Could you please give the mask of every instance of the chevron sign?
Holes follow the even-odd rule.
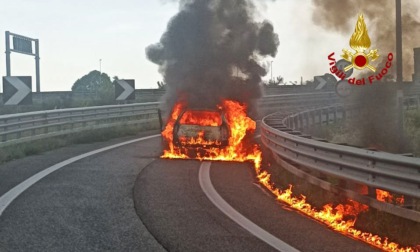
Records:
[[[4,105],[32,105],[32,81],[31,76],[7,76],[3,78],[3,101]]]
[[[115,97],[117,101],[135,100],[135,80],[131,79],[132,80],[116,80],[114,84],[115,84]]]

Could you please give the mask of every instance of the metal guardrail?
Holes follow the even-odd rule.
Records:
[[[268,111],[275,109],[283,108],[283,112],[269,115],[262,119],[261,135],[263,143],[281,158],[295,164],[310,168],[320,172],[373,187],[400,193],[420,198],[420,159],[328,143],[314,140],[309,136],[305,136],[296,130],[318,123],[327,123],[351,116],[358,114],[354,107],[330,106],[340,100],[333,92],[319,92],[315,93],[270,95],[264,97],[259,102],[259,107]],[[0,148],[10,145],[54,136],[58,136],[93,129],[104,128],[121,125],[145,123],[159,120],[159,102],[148,103],[91,107],[32,112],[0,116]],[[406,98],[404,104],[407,109],[420,108],[420,95],[416,94]],[[419,214],[403,213],[412,216],[412,220],[420,220]],[[308,106],[317,107],[319,109],[305,110]]]
[[[339,99],[335,92],[318,92],[314,93],[307,93],[291,94],[269,95],[265,96],[259,101],[259,105],[265,107],[265,106],[270,107],[274,105],[300,105],[302,104],[306,105],[312,103],[323,103],[332,104],[336,103]]]
[[[55,136],[78,132],[85,130],[102,128],[125,124],[134,124],[159,119],[158,114],[159,102],[153,102],[151,103],[143,103],[123,105],[100,106],[92,107],[53,110],[14,114],[0,116],[0,148],[14,144]],[[334,93],[306,93],[304,94],[289,94],[264,97],[260,102],[261,107],[279,107],[287,105],[294,106],[304,101],[318,104],[331,101],[331,97]]]
[[[86,130],[110,127],[119,125],[143,123],[158,120],[158,109],[159,103],[149,103],[122,105],[101,106],[81,108],[63,109],[6,115],[0,116],[0,147],[4,147],[10,145],[49,137],[62,135]]]
[[[312,139],[308,136],[304,136],[295,129],[300,128],[316,123],[327,123],[331,121],[346,117],[348,112],[341,106],[335,106],[331,107],[316,109],[288,115],[276,113],[265,117],[262,121],[262,130],[261,135],[263,143],[274,153],[283,159],[288,160],[295,164],[315,170],[341,179],[348,180],[361,184],[367,185],[371,187],[420,198],[420,159],[393,154],[362,149],[348,146],[343,146],[326,142],[319,141]]]

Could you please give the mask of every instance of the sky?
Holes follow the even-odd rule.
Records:
[[[7,31],[38,39],[40,44],[40,67],[41,91],[69,91],[76,80],[93,70],[101,70],[112,77],[117,76],[123,79],[135,79],[137,89],[150,88],[157,88],[156,82],[162,80],[157,67],[146,58],[145,49],[148,45],[158,42],[169,21],[178,11],[177,1],[159,0],[149,1],[141,0],[0,0],[0,76],[6,76],[4,32]],[[347,47],[350,33],[347,37],[324,30],[312,24],[312,8],[310,0],[279,0],[274,2],[268,1],[259,5],[258,20],[268,19],[272,22],[280,40],[277,57],[262,60],[268,71],[266,79],[281,75],[288,81],[311,80],[316,75],[322,75],[329,71],[327,56],[333,51],[340,52],[343,47]],[[11,68],[12,76],[33,76],[33,86],[35,90],[35,61],[33,56],[11,53]],[[269,69],[272,61],[272,73]]]

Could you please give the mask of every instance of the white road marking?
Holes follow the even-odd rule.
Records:
[[[203,191],[212,203],[217,207],[226,215],[246,230],[261,240],[265,242],[271,246],[279,251],[288,252],[295,252],[299,251],[266,231],[242,215],[238,212],[223,199],[217,192],[213,186],[211,182],[210,175],[210,170],[211,162],[203,162],[200,167],[199,174],[199,182],[201,187]]]
[[[13,201],[15,199],[22,193],[37,182],[46,176],[55,171],[65,166],[90,156],[106,151],[137,142],[146,140],[160,136],[160,135],[154,135],[140,138],[109,146],[102,148],[83,154],[79,155],[56,164],[37,173],[19,184],[0,197],[0,217],[3,212]]]

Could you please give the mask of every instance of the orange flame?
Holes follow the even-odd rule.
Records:
[[[403,205],[404,203],[404,197],[403,195],[399,197],[394,197],[390,192],[378,189],[376,189],[376,197],[378,201],[391,203],[395,203],[399,205]]]
[[[186,111],[180,121],[181,124],[188,124],[204,126],[219,126],[222,124],[222,120],[220,116],[215,112],[211,111],[200,111],[193,113],[190,111]]]
[[[164,130],[161,134],[169,146],[164,151],[162,158],[177,159],[184,159],[193,158],[201,160],[240,161],[238,162],[252,161],[255,165],[259,167],[261,162],[261,152],[258,145],[250,145],[243,142],[247,134],[252,134],[256,128],[256,122],[247,116],[247,106],[231,100],[223,100],[219,108],[225,112],[226,119],[230,130],[230,134],[227,147],[221,148],[217,147],[205,148],[196,148],[195,156],[191,156],[191,152],[184,146],[175,146],[173,143],[173,131],[176,120],[187,105],[179,101],[174,107],[172,113]],[[183,123],[192,123],[198,125],[207,125],[212,126],[221,124],[221,119],[214,119],[221,117],[213,112],[204,111],[194,115],[187,115],[187,119]],[[180,138],[183,144],[207,146],[220,145],[220,142],[208,141],[204,139],[203,134],[199,134],[197,137],[188,139]]]
[[[295,197],[292,193],[292,186],[283,191],[275,187],[274,183],[270,180],[271,174],[261,168],[262,154],[259,146],[255,144],[251,145],[244,141],[248,133],[253,133],[256,128],[256,122],[247,116],[246,107],[238,102],[229,100],[224,100],[220,107],[225,113],[230,130],[229,143],[227,147],[221,148],[205,148],[201,149],[197,148],[196,156],[190,156],[186,147],[173,145],[173,130],[175,122],[187,104],[180,102],[173,107],[172,113],[162,134],[168,145],[161,157],[172,159],[189,159],[231,161],[245,162],[251,160],[254,164],[254,168],[259,182],[263,185],[280,201],[316,220],[320,221],[332,229],[345,235],[355,238],[386,251],[412,252],[420,250],[413,247],[403,247],[397,243],[388,241],[388,238],[383,238],[377,235],[359,230],[354,227],[357,217],[360,213],[368,210],[368,206],[349,200],[349,204],[340,204],[334,207],[332,204],[325,205],[322,210],[317,210],[308,203],[305,196]],[[183,142],[194,144],[207,145],[213,144],[205,140],[201,132],[196,138],[190,139],[182,139]],[[200,118],[194,118],[190,122],[195,121],[195,124],[204,125],[213,124],[214,120],[204,115],[202,123]]]
[[[334,230],[346,235],[360,240],[364,242],[386,251],[412,252],[419,251],[417,248],[411,247],[404,247],[394,242],[390,242],[387,237],[386,239],[368,232],[364,232],[355,228],[354,227],[358,214],[368,210],[368,206],[349,200],[350,203],[345,205],[340,204],[335,207],[331,204],[325,205],[321,211],[314,208],[308,203],[306,201],[306,197],[303,195],[296,197],[292,195],[292,187],[290,184],[289,188],[283,191],[275,187],[275,186],[270,180],[270,175],[267,171],[263,171],[259,168],[255,167],[255,170],[260,183],[264,185],[272,194],[276,196],[277,200],[285,203],[291,207],[323,223]]]

